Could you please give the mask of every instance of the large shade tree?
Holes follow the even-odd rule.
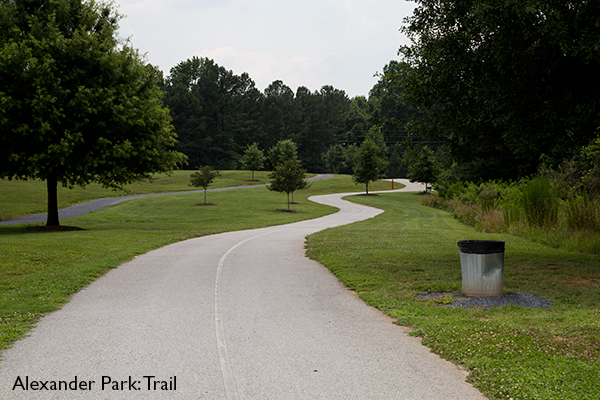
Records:
[[[557,163],[594,138],[600,125],[600,28],[600,2],[593,0],[566,1],[562,0],[469,0],[416,0],[417,6],[412,16],[406,19],[403,30],[412,41],[412,45],[399,48],[404,61],[390,72],[396,84],[403,89],[403,99],[423,112],[413,126],[414,130],[434,136],[447,138],[453,158],[460,163],[463,178],[514,178],[536,172],[541,156]]]
[[[59,183],[67,187],[97,182],[108,188],[121,188],[126,184],[151,177],[153,173],[169,171],[185,158],[171,149],[176,142],[168,111],[163,105],[159,83],[162,79],[160,72],[144,62],[136,50],[117,38],[119,16],[110,4],[78,0],[0,0],[0,177],[11,179],[38,179],[47,181],[48,199],[48,226],[58,226],[57,187]]]

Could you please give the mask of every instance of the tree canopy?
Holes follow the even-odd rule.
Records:
[[[153,67],[144,63],[142,57],[126,42],[122,42],[117,38],[119,16],[109,4],[77,0],[30,1],[21,0],[0,0],[0,148],[0,177],[11,179],[40,179],[48,182],[48,226],[59,225],[56,192],[58,182],[67,187],[97,182],[109,188],[120,188],[127,183],[148,178],[154,173],[167,171],[184,161],[184,156],[172,150],[176,142],[168,111],[163,105],[159,83],[162,79],[161,73]]]
[[[292,140],[297,146],[296,151],[304,166],[316,172],[321,172],[326,168],[322,156],[331,145],[346,141],[347,113],[351,102],[345,92],[327,85],[314,92],[302,86],[295,92],[280,80],[275,80],[261,93],[247,73],[237,75],[209,59],[194,57],[173,67],[165,82],[166,102],[173,116],[173,123],[181,141],[176,149],[188,155],[191,166],[195,167],[202,164],[210,164],[222,169],[236,169],[241,155],[250,144],[257,143],[261,149],[272,149],[279,141]]]
[[[291,161],[295,163],[299,163],[297,151],[297,145],[291,139],[287,139],[278,141],[268,152],[269,156],[269,160],[274,168],[275,167],[288,161]]]
[[[412,149],[411,149],[405,153],[405,158],[406,162],[409,166],[408,173],[408,177],[411,182],[418,182],[428,184],[435,182],[439,173],[439,167],[432,150],[427,146],[418,146]]]
[[[297,190],[305,189],[308,185],[305,179],[306,175],[306,170],[302,169],[299,163],[292,160],[286,160],[286,161],[277,165],[269,176],[271,184],[267,187],[269,190],[288,194],[287,195],[288,200],[287,202],[289,211],[290,195]]]
[[[242,168],[252,171],[252,180],[254,180],[254,171],[262,169],[264,167],[264,163],[266,159],[262,150],[258,148],[258,143],[253,143],[247,147],[242,158]]]
[[[417,6],[412,16],[406,19],[402,30],[412,41],[412,45],[399,48],[403,61],[389,75],[389,80],[401,89],[404,102],[419,109],[420,113],[412,125],[412,129],[431,138],[446,138],[454,160],[460,163],[463,178],[514,178],[535,172],[543,155],[554,164],[572,155],[576,149],[587,144],[597,135],[600,124],[600,28],[600,3],[592,0],[569,1],[551,0],[498,1],[416,0]]]
[[[195,167],[204,164],[212,165],[220,169],[236,169],[238,155],[248,145],[255,141],[252,136],[259,131],[259,121],[254,117],[262,95],[255,87],[254,83],[246,73],[238,76],[209,59],[194,57],[173,66],[166,81],[166,103],[173,115],[173,123],[178,133],[180,142],[176,148],[189,157],[190,166]]]
[[[360,145],[356,158],[353,177],[353,181],[358,184],[365,184],[366,193],[368,196],[368,187],[370,182],[377,181],[381,176],[385,164],[379,155],[381,151],[373,139],[368,138]]]

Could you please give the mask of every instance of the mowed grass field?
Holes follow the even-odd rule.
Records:
[[[307,242],[308,256],[326,265],[347,286],[354,291],[367,303],[378,308],[402,325],[412,327],[412,334],[423,338],[423,343],[436,353],[470,371],[468,380],[491,399],[578,399],[600,399],[600,256],[569,252],[549,247],[507,234],[486,234],[460,223],[447,212],[421,205],[421,194],[407,193],[391,193],[372,196],[352,196],[348,200],[384,209],[384,213],[370,220],[319,232],[309,237]],[[466,239],[502,240],[506,241],[504,285],[505,293],[531,293],[548,299],[554,303],[550,309],[527,309],[520,307],[508,307],[486,310],[447,307],[448,297],[435,301],[417,299],[419,293],[461,291],[461,272],[457,241]]]
[[[59,185],[58,190],[59,209],[75,204],[94,199],[100,198],[155,193],[203,190],[204,189],[189,186],[191,171],[180,170],[167,174],[159,174],[151,181],[138,182],[126,186],[124,190],[107,190],[98,184],[94,183],[84,187],[76,187],[69,189]],[[38,213],[47,211],[46,186],[45,182],[34,180],[23,181],[19,180],[8,180],[0,179],[0,220],[8,219],[23,215]],[[251,180],[253,174],[249,171],[220,171],[221,176],[215,179],[208,189],[237,186],[248,186],[268,183],[268,171],[255,171],[253,180]]]
[[[189,193],[132,200],[80,217],[61,221],[63,225],[75,226],[84,229],[79,231],[49,232],[32,232],[24,230],[27,225],[0,226],[0,351],[26,334],[40,317],[61,307],[72,295],[111,269],[139,255],[174,242],[210,234],[289,223],[322,216],[337,210],[308,201],[307,196],[335,192],[359,192],[365,189],[353,184],[349,176],[340,176],[330,179],[313,182],[309,188],[295,193],[294,213],[276,211],[287,208],[287,196],[261,187],[209,193],[207,200],[218,206],[197,206],[203,199],[203,193]],[[16,215],[23,214],[34,204],[45,206],[44,183],[35,181],[17,182],[1,181],[3,201],[8,198]],[[168,192],[186,189],[191,171],[181,171],[168,178],[160,177],[152,183],[135,186],[130,192]],[[110,196],[113,192],[94,187],[89,187],[76,193],[62,193],[64,206],[78,200]],[[247,183],[251,172],[222,172],[222,177],[215,181],[214,187],[237,186]],[[379,181],[371,190],[391,189],[391,182]],[[258,173],[254,175],[265,183],[267,173]],[[4,191],[14,183],[18,187]]]

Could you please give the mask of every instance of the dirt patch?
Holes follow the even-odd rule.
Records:
[[[594,279],[588,279],[581,277],[574,277],[565,282],[569,285],[574,286],[584,286],[588,288],[595,288],[593,289],[600,287],[600,282]]]
[[[195,205],[202,206],[217,206],[217,204],[213,203],[198,203]]]
[[[298,211],[291,209],[279,209],[276,211],[285,212],[291,213],[295,213]]]
[[[31,226],[23,229],[24,231],[29,232],[53,232],[74,231],[80,231],[85,229],[83,229],[78,227],[70,226]]]

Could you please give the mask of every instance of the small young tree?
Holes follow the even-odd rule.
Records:
[[[196,187],[200,187],[204,188],[204,204],[207,204],[206,199],[206,195],[207,189],[216,177],[220,176],[219,172],[215,170],[209,166],[200,166],[198,171],[193,173],[191,176],[190,186]]]
[[[372,139],[366,139],[359,148],[356,158],[356,162],[354,168],[353,181],[357,184],[361,183],[366,185],[366,194],[368,195],[369,182],[376,181],[380,178],[382,170],[384,166],[384,161],[379,158],[379,148]]]
[[[286,162],[287,161],[292,161],[296,163],[299,163],[297,152],[297,145],[290,139],[282,140],[276,143],[276,145],[269,150],[269,160],[274,168],[278,165]]]
[[[305,189],[309,185],[305,180],[306,171],[300,167],[300,164],[291,160],[285,162],[276,166],[274,171],[269,176],[271,185],[267,187],[269,190],[284,193],[286,193],[288,197],[288,211],[290,208],[290,194],[297,190]]]
[[[252,181],[254,181],[254,171],[262,169],[264,167],[264,163],[266,159],[264,155],[263,150],[258,149],[258,143],[254,143],[247,147],[242,158],[242,168],[248,170],[252,170]]]

